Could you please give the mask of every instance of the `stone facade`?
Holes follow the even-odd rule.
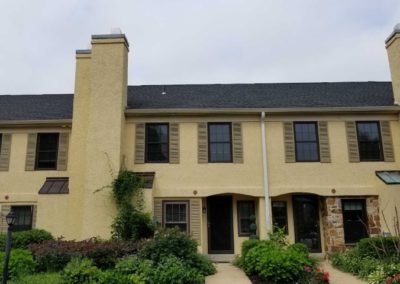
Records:
[[[324,246],[327,253],[338,251],[342,251],[346,249],[344,233],[343,219],[341,197],[328,197],[324,198],[321,198],[322,222],[323,226]],[[378,197],[372,196],[374,197],[364,197],[366,201],[366,208],[368,220],[368,231],[370,236],[379,235],[381,232],[379,201]]]

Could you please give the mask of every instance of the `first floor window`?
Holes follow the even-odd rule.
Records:
[[[36,170],[57,170],[58,143],[59,145],[59,133],[39,133],[37,137],[36,161]]]
[[[146,154],[145,159],[147,163],[169,163],[169,123],[147,123],[146,126]]]
[[[173,228],[177,227],[183,231],[189,232],[188,231],[188,202],[186,201],[166,201],[168,202],[164,202],[164,227],[169,228]]]
[[[344,227],[345,243],[357,243],[360,239],[368,237],[368,225],[366,209],[366,203],[365,199],[342,199],[343,224]]]
[[[15,223],[13,226],[13,231],[20,231],[31,230],[32,228],[33,206],[11,206],[11,210],[15,213],[16,217]]]
[[[239,201],[237,202],[238,210],[238,217],[239,235],[242,236],[246,236],[250,235],[251,231],[251,224],[255,222],[255,219],[253,219],[255,216],[255,206],[254,201]]]
[[[283,229],[286,234],[288,234],[288,228],[287,207],[287,203],[284,201],[272,201],[272,212],[273,224],[274,228],[278,228]]]

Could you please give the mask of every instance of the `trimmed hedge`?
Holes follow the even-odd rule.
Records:
[[[87,258],[91,259],[98,268],[105,269],[114,267],[119,258],[136,253],[140,244],[132,242],[116,240],[111,240],[105,241],[94,238],[82,241],[71,241],[55,240],[45,241],[39,244],[34,244],[29,246],[29,249],[33,252],[34,258],[38,264],[38,271],[61,271],[73,257]]]
[[[356,246],[358,250],[358,254],[362,257],[369,257],[377,259],[391,259],[395,260],[400,261],[400,237],[390,237],[376,236],[378,237],[365,238],[359,241]]]
[[[40,229],[33,229],[31,230],[26,231],[14,232],[12,235],[12,247],[15,248],[27,249],[30,244],[35,244],[40,243],[44,241],[51,240],[55,239],[54,238],[50,232]],[[4,234],[0,234],[0,251],[5,251],[6,235]]]

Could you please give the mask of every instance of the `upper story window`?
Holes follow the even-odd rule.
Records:
[[[35,170],[57,170],[57,161],[59,141],[59,133],[39,133],[37,136],[36,160],[35,165]]]
[[[156,163],[169,163],[169,124],[165,123],[147,123],[146,126],[146,144],[145,157],[145,161],[149,163],[153,162]]]
[[[381,142],[380,127],[378,122],[357,122],[357,135],[360,161],[382,161],[383,159],[382,143]]]
[[[209,162],[232,162],[232,134],[231,123],[208,123],[208,136]]]
[[[296,161],[299,162],[317,162],[320,160],[319,153],[318,132],[317,127],[317,122],[294,122],[294,129],[295,145]]]

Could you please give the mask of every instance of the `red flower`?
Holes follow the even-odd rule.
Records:
[[[321,272],[321,269],[319,267],[315,270],[318,272]]]
[[[323,279],[324,281],[328,281],[329,279],[329,272],[324,272],[323,275]]]
[[[400,280],[400,274],[397,274],[395,277],[396,280]]]
[[[393,278],[389,276],[389,277],[386,278],[386,283],[392,283]]]

